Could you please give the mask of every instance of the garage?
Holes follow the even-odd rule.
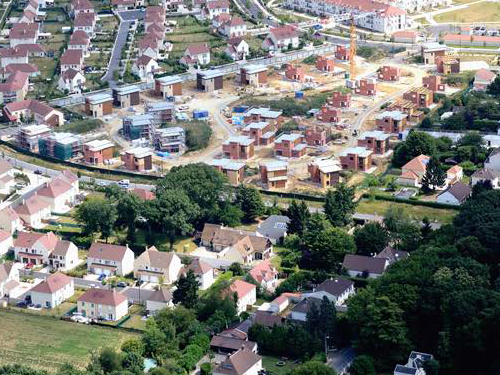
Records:
[[[142,281],[147,282],[155,283],[159,283],[159,278],[158,276],[150,275],[141,275],[141,277],[140,277]]]

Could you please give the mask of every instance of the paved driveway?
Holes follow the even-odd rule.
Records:
[[[132,10],[130,11],[126,11],[118,12],[119,17],[124,21],[128,21],[139,20],[143,19],[145,15],[145,11],[137,10]]]

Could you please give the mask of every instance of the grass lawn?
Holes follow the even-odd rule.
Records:
[[[263,367],[267,370],[269,374],[274,375],[284,375],[298,365],[294,364],[293,365],[293,361],[287,360],[284,366],[277,366],[276,363],[281,360],[280,359],[276,357],[266,356],[262,356],[262,363]]]
[[[495,22],[500,21],[500,3],[481,2],[483,3],[474,4],[470,6],[466,9],[462,9],[444,13],[434,16],[434,20],[438,22]]]
[[[0,345],[0,365],[23,363],[28,366],[53,371],[64,363],[70,363],[83,369],[89,359],[91,351],[102,347],[109,347],[118,348],[126,339],[137,336],[135,334],[94,326],[62,321],[42,316],[18,313],[0,309],[0,332],[2,332],[2,345]]]
[[[15,311],[23,311],[35,315],[39,315],[46,316],[55,317],[59,318],[67,313],[67,312],[76,307],[76,297],[73,302],[69,300],[60,304],[59,306],[53,309],[47,309],[43,308],[40,310],[34,310],[11,307],[10,308]]]
[[[140,315],[133,315],[132,317],[123,324],[122,323],[122,327],[127,328],[131,328],[141,330],[145,330],[146,328],[146,321],[141,319],[143,317]]]
[[[402,207],[406,213],[408,213],[410,217],[420,220],[427,216],[432,221],[437,220],[444,224],[450,223],[458,211],[451,209],[445,209],[422,206],[378,200],[370,201],[364,198],[358,205],[355,212],[367,214],[371,214],[384,215],[385,213],[392,204]]]

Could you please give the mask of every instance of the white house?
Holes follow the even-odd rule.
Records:
[[[230,6],[229,1],[225,0],[213,0],[206,3],[206,7],[204,12],[204,16],[210,20],[219,15],[225,13],[229,14]]]
[[[237,313],[240,314],[245,311],[246,311],[248,306],[253,306],[256,302],[256,286],[247,282],[240,280],[235,280],[226,290],[227,295],[231,298],[235,292],[237,296],[237,301],[236,305]]]
[[[355,293],[354,287],[354,283],[351,281],[341,277],[336,278],[328,279],[323,282],[315,288],[315,290],[311,292],[303,293],[303,296],[307,298],[312,297],[322,300],[325,296],[328,300],[334,303],[338,306],[344,305],[346,300]]]
[[[447,189],[440,193],[436,199],[437,204],[438,203],[456,205],[460,205],[467,200],[470,196],[472,192],[471,188],[467,185],[460,182],[456,182],[455,184],[449,186]]]
[[[4,195],[10,194],[11,190],[15,187],[14,170],[11,164],[3,160],[0,160],[0,194],[6,194]]]
[[[286,49],[290,47],[294,48],[298,48],[299,44],[299,35],[296,28],[290,25],[280,26],[281,27],[272,28],[266,38],[262,44],[262,46],[265,50],[272,51],[280,51]]]
[[[485,159],[484,166],[485,168],[496,172],[500,172],[500,148],[496,148],[491,152],[486,160]]]
[[[38,305],[38,304],[45,308],[54,308],[74,295],[74,283],[72,278],[57,271],[56,273],[49,275],[45,280],[38,284],[30,290],[31,300],[33,304]]]
[[[79,263],[78,253],[78,249],[76,245],[70,241],[59,240],[49,256],[49,260],[48,264],[52,269],[56,269],[62,271],[68,271],[76,267]]]
[[[46,182],[42,188],[37,191],[38,196],[50,204],[51,212],[64,213],[69,211],[76,201],[76,196],[73,189],[71,184],[64,179],[60,177],[56,177],[49,182]]]
[[[22,223],[20,218],[18,214],[9,206],[0,211],[0,229],[8,232],[12,234],[17,231],[22,229]]]
[[[167,307],[174,307],[171,289],[165,287],[161,287],[149,295],[146,300],[146,309],[149,315],[156,315],[158,311],[159,311]]]
[[[205,290],[209,288],[213,284],[215,280],[214,275],[214,268],[207,263],[199,259],[194,259],[189,265],[187,269],[192,270],[197,277],[200,284],[199,287],[200,290]]]
[[[114,290],[90,288],[81,296],[77,299],[77,311],[86,317],[94,319],[100,319],[110,321],[117,321],[124,317],[128,312],[128,301],[126,296]]]
[[[247,31],[247,26],[241,17],[236,16],[231,19],[223,23],[219,26],[218,30],[220,33],[228,38],[238,37],[242,37],[246,35]]]
[[[477,183],[482,182],[489,181],[494,189],[498,189],[500,187],[499,180],[499,173],[495,171],[488,169],[484,168],[486,169],[477,170],[471,177],[471,186],[475,186]]]
[[[154,73],[159,70],[159,65],[155,59],[145,54],[143,54],[135,61],[132,67],[132,72],[138,75],[141,79],[148,80],[152,80],[154,77]]]
[[[183,267],[181,260],[174,252],[160,252],[153,246],[141,253],[141,255],[134,261],[134,277],[146,282],[171,284],[177,280],[180,272]]]
[[[36,194],[29,198],[22,201],[22,203],[15,207],[14,210],[24,223],[27,226],[34,228],[40,228],[44,225],[42,221],[50,218],[51,214],[51,207],[49,203],[41,197]]]
[[[262,358],[251,350],[244,347],[229,356],[213,370],[212,374],[215,375],[258,375],[262,369]]]
[[[227,41],[228,45],[224,51],[231,59],[235,61],[245,59],[249,54],[249,45],[244,39],[240,37],[235,37],[237,38],[232,38]]]
[[[261,285],[264,289],[273,293],[278,284],[278,272],[276,268],[271,265],[270,259],[266,259],[251,269],[249,273],[255,281]]]
[[[13,244],[13,238],[11,233],[7,231],[0,229],[0,257],[8,253],[11,248],[12,248]]]
[[[58,89],[63,92],[74,93],[81,93],[85,88],[86,79],[83,74],[79,71],[70,68],[64,71],[61,75],[58,81]]]
[[[361,277],[374,278],[378,277],[382,275],[389,264],[388,260],[384,258],[378,258],[374,257],[351,254],[346,254],[344,258],[342,266],[348,273],[352,277]]]
[[[23,268],[22,264],[14,262],[5,262],[0,264],[0,298],[8,294],[11,289],[16,286],[19,281],[19,270]]]
[[[206,65],[210,63],[210,51],[207,44],[192,44],[187,47],[184,53],[184,56],[180,59],[180,63],[184,65],[190,66],[195,65]]]
[[[477,70],[474,76],[473,89],[475,91],[486,91],[488,87],[496,78],[496,74],[487,69],[482,68],[478,70]]]
[[[134,254],[128,246],[124,246],[100,243],[93,243],[90,248],[87,260],[87,267],[90,272],[95,274],[114,275],[124,276],[134,271]]]

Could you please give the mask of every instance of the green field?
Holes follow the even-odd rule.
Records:
[[[286,361],[284,366],[277,366],[276,363],[281,360],[280,359],[276,357],[266,356],[262,356],[262,364],[263,366],[270,374],[275,375],[284,375],[289,371],[298,365],[292,363],[294,362],[290,360]]]
[[[454,22],[469,23],[479,22],[477,23],[486,22],[500,22],[500,3],[483,2],[471,5],[466,9],[461,9],[444,13],[434,16],[434,20],[437,22]]]
[[[91,351],[102,347],[119,347],[124,340],[136,335],[118,330],[67,322],[42,316],[14,312],[0,309],[0,329],[2,340],[0,347],[0,365],[11,364],[22,364],[51,371],[57,369],[61,364],[68,362],[83,368],[87,363]]]

